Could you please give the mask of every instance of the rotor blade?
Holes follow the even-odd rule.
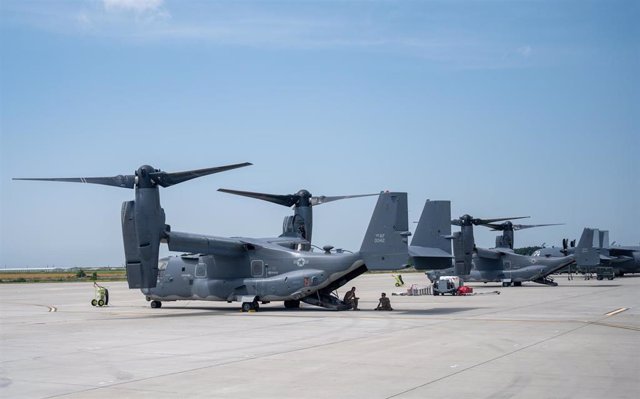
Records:
[[[263,193],[249,192],[244,191],[232,190],[220,188],[218,191],[236,195],[238,195],[258,199],[289,207],[293,206],[298,200],[298,196],[294,195],[279,195]]]
[[[461,226],[462,226],[462,221],[459,219],[452,219],[451,222],[452,225]]]
[[[370,196],[379,196],[379,192],[374,194],[351,195],[339,196],[315,196],[310,198],[310,202],[312,206],[318,205],[338,200],[354,198]]]
[[[135,177],[132,175],[119,175],[112,177],[91,177],[69,178],[13,178],[12,180],[46,181],[67,182],[85,183],[96,184],[133,189],[135,184]]]
[[[502,221],[513,220],[526,218],[530,218],[530,216],[525,216],[527,217],[508,217],[504,218],[488,219],[484,219],[474,218],[473,220],[473,224],[478,225],[484,225],[495,222]]]
[[[481,224],[481,226],[488,227],[492,229],[492,231],[504,231],[506,228],[507,227],[503,224],[488,223],[486,224]]]
[[[544,224],[528,225],[514,224],[513,227],[514,230],[518,230],[530,228],[547,226],[565,225],[563,224]]]
[[[223,166],[179,172],[168,173],[163,171],[154,172],[149,174],[155,183],[163,187],[167,187],[187,181],[196,178],[208,175],[251,165],[253,164],[246,162],[242,163]]]

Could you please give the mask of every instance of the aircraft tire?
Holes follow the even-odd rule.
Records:
[[[242,313],[243,312],[247,312],[253,309],[252,303],[250,302],[243,302],[241,306]]]
[[[150,302],[151,309],[152,308],[161,308],[162,304],[160,301],[154,301],[156,300]]]

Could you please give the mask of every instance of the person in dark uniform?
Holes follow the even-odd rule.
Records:
[[[393,309],[390,304],[390,300],[387,296],[386,298],[386,293],[382,293],[378,305],[375,309],[376,310],[392,311]]]
[[[351,305],[351,309],[354,310],[361,310],[359,309],[358,308],[358,302],[359,298],[355,296],[356,287],[352,287],[352,288],[349,292],[348,290],[344,296],[343,301],[344,302]]]

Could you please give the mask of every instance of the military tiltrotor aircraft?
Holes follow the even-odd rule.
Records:
[[[466,281],[485,282],[502,282],[504,287],[512,285],[521,286],[522,282],[529,281],[550,285],[558,285],[547,276],[575,261],[572,255],[559,258],[549,259],[515,254],[512,249],[502,247],[487,249],[476,247],[473,232],[473,225],[490,225],[500,221],[519,219],[524,217],[489,219],[474,218],[468,215],[464,215],[458,219],[450,220],[450,212],[446,218],[453,225],[461,226],[461,231],[455,233],[449,237],[453,242],[454,268],[426,273],[430,280],[434,280],[441,275],[458,275]],[[444,217],[438,218],[440,226],[431,227],[445,230]],[[440,212],[446,212],[449,208],[440,206]],[[437,204],[428,204],[424,206],[437,206]],[[434,221],[425,220],[426,224]]]
[[[286,308],[298,308],[301,301],[329,309],[341,310],[351,307],[330,293],[367,270],[392,270],[405,267],[407,259],[408,214],[406,193],[385,192],[380,194],[360,250],[356,252],[315,252],[290,248],[295,244],[309,244],[306,239],[299,237],[280,237],[275,239],[227,238],[171,231],[170,225],[165,224],[165,213],[160,204],[159,187],[166,187],[198,177],[248,165],[246,163],[213,168],[174,173],[163,172],[148,166],[141,166],[134,175],[90,178],[33,178],[16,180],[35,180],[90,183],[135,189],[135,200],[123,202],[121,218],[128,284],[131,289],[140,288],[153,308],[159,308],[164,301],[195,300],[242,302],[242,311],[257,310],[260,302],[283,301]],[[166,243],[170,251],[182,252],[187,254],[159,259],[159,243]]]
[[[609,231],[590,228],[584,228],[577,247],[576,248],[574,239],[569,243],[568,239],[564,239],[562,248],[550,247],[552,248],[542,248],[534,252],[534,256],[550,258],[553,257],[565,256],[569,254],[575,254],[576,264],[579,271],[584,272],[590,272],[594,270],[599,266],[611,267],[616,275],[620,277],[630,273],[640,273],[640,246],[615,246],[609,244]]]
[[[283,195],[260,193],[226,189],[220,188],[218,191],[262,200],[288,207],[293,207],[294,215],[284,217],[280,242],[282,246],[286,241],[295,246],[294,248],[301,250],[310,250],[311,246],[313,217],[312,207],[333,201],[345,199],[379,195],[378,193],[374,194],[335,196],[312,196],[310,192],[304,189],[300,190],[294,194]],[[287,241],[287,238],[294,238],[294,241]],[[296,238],[304,241],[295,240]]]

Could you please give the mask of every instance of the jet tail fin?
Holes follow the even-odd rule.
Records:
[[[408,262],[407,236],[410,235],[408,227],[408,216],[407,193],[393,192],[385,192],[380,194],[361,247],[360,251],[368,270],[393,270],[406,267]]]
[[[452,252],[451,247],[451,205],[450,201],[433,201],[427,200],[425,204],[413,238],[409,247],[409,254],[412,258],[414,267],[420,270],[427,270],[442,269],[451,267]]]

